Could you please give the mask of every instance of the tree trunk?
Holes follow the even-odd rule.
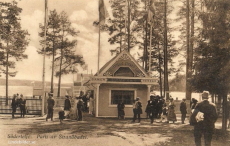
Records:
[[[120,46],[120,52],[118,53],[121,53],[122,49],[122,35],[121,35],[120,36],[120,44],[119,42]],[[122,28],[120,28],[119,33],[121,34],[122,33]],[[120,20],[121,22],[121,17]]]
[[[168,58],[167,47],[168,43],[167,36],[167,0],[165,0],[164,3],[164,89],[166,97],[166,99],[169,99],[169,92],[168,77]]]
[[[228,111],[227,105],[228,107],[227,98],[227,93],[226,93],[222,95],[223,102],[222,103],[222,112],[223,110],[222,115],[222,130],[224,134],[227,130],[227,125],[228,113],[227,109]]]
[[[62,75],[61,71],[62,67],[61,69],[62,63],[62,54],[61,57],[59,70],[60,74],[59,75],[58,86],[58,90],[57,97],[60,97],[61,83],[61,73]],[[61,50],[61,55],[62,53],[62,48]]]
[[[60,65],[59,70],[60,74],[59,75],[58,88],[58,92],[57,96],[60,97],[61,83],[62,70],[62,66],[63,54],[63,44],[61,47],[61,52]],[[62,38],[62,45],[63,43],[63,36]],[[64,32],[63,35],[64,37]]]
[[[52,48],[53,53],[52,60],[52,67],[51,80],[51,88],[50,92],[53,93],[54,93],[53,81],[54,73],[54,63],[55,55],[54,48],[54,44],[53,46],[53,50]],[[54,43],[54,42],[53,41],[53,43]]]
[[[159,79],[160,91],[160,95],[162,98],[162,77],[161,64],[161,57],[159,43],[158,45],[158,49],[159,61],[158,59],[159,63],[159,72],[160,76]]]
[[[8,105],[8,68],[9,54],[7,50],[6,62],[6,105]],[[8,50],[8,41],[7,43],[7,48]]]
[[[186,41],[187,47],[186,45],[187,50],[187,54],[186,67],[186,100],[189,100],[190,102],[191,98],[191,89],[189,81],[191,77],[190,74],[191,71],[190,64],[191,57],[190,54],[191,56],[190,51],[190,20],[189,16],[190,12],[189,0],[186,0]]]
[[[147,22],[148,17],[146,17],[145,30],[145,35],[144,44],[143,59],[143,65],[145,66],[143,66],[145,70],[146,72],[147,70],[147,39],[148,33],[147,35],[148,28],[147,30],[148,26],[148,20]],[[147,3],[145,0],[145,9],[147,12]]]
[[[130,5],[131,1],[129,0],[128,1],[128,48],[127,49],[129,53],[130,51]]]

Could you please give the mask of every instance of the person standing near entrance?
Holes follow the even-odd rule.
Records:
[[[13,98],[11,103],[12,111],[12,118],[15,118],[14,115],[16,111],[17,106],[16,95],[14,93]]]
[[[183,125],[186,117],[187,111],[186,100],[187,99],[183,98],[181,103],[180,104],[181,118],[182,123]]]
[[[53,93],[49,93],[49,97],[47,101],[48,107],[47,106],[48,110],[48,113],[46,119],[47,122],[50,117],[52,122],[53,120],[53,112],[54,108],[53,110],[55,103],[55,102],[53,98]]]
[[[133,121],[134,123],[138,116],[138,123],[139,121],[139,124],[141,119],[140,114],[142,114],[142,104],[139,100],[141,99],[138,97],[137,97],[133,106],[133,111],[134,115],[132,123]]]
[[[124,111],[125,105],[122,100],[120,100],[117,106],[118,114],[118,119],[124,119],[125,113]]]
[[[203,133],[204,137],[205,146],[211,146],[212,135],[214,131],[215,125],[215,123],[218,117],[215,104],[208,101],[209,96],[209,92],[208,91],[204,91],[202,94],[202,101],[198,103],[197,104],[195,108],[193,113],[192,113],[191,117],[195,117],[196,122],[197,121],[194,125],[194,132],[195,142],[196,146],[201,146],[201,138]],[[203,116],[200,116],[201,115]]]
[[[94,114],[94,100],[93,95],[90,95],[89,102],[89,114],[92,115]]]

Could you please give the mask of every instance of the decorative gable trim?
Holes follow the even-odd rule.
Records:
[[[136,61],[127,51],[122,51],[121,53],[116,56],[116,57],[109,61],[110,62],[104,65],[106,66],[103,66],[101,72],[100,70],[99,76],[114,76],[114,73],[121,67],[129,67],[132,72],[134,73],[134,77],[148,77],[148,75],[144,70]]]

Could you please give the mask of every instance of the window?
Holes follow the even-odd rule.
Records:
[[[134,96],[134,92],[136,91],[132,90],[111,90],[111,103],[112,105],[116,104],[115,105],[119,103],[120,99],[121,100],[125,103],[124,104],[128,105],[132,105],[133,104]]]
[[[129,77],[134,77],[134,74],[129,67],[120,67],[114,74],[114,76],[118,76]]]

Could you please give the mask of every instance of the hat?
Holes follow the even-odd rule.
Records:
[[[69,98],[69,95],[65,95],[65,97]]]
[[[139,100],[140,98],[141,97],[137,97],[136,100]]]
[[[209,92],[207,91],[203,91],[202,96],[202,98],[207,99],[208,99],[209,96]]]
[[[48,93],[49,96],[53,96],[53,93]]]

